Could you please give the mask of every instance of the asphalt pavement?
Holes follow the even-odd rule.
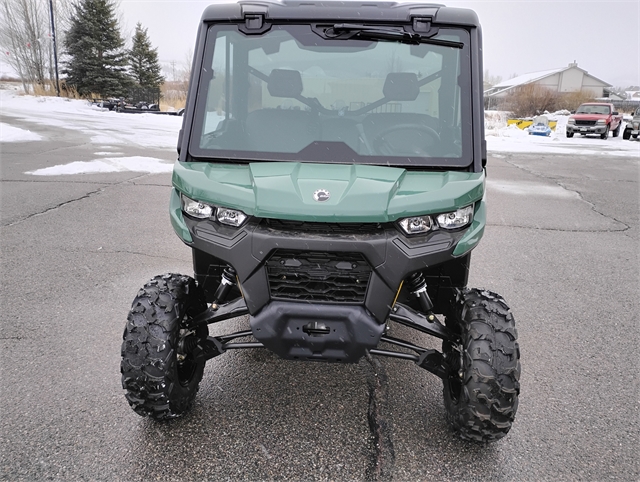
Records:
[[[58,164],[90,159],[98,147],[77,132],[2,118],[6,121],[57,140],[1,144],[0,202],[1,352],[0,480],[124,480],[382,480],[539,481],[543,480],[632,481],[640,480],[639,298],[639,159],[601,155],[496,154],[488,159],[488,224],[483,241],[473,254],[470,284],[503,294],[517,321],[522,358],[521,399],[516,421],[508,437],[485,447],[456,440],[445,423],[441,381],[407,361],[367,358],[354,366],[283,361],[266,351],[235,351],[209,361],[193,411],[181,419],[160,423],[139,417],[127,405],[119,378],[120,347],[127,313],[138,288],[156,274],[171,272],[191,273],[191,254],[172,231],[168,214],[170,174],[124,173],[36,177],[25,172]],[[157,157],[173,162],[174,152],[118,145],[123,155]],[[427,346],[438,346],[436,341],[395,326],[391,332]],[[214,329],[227,331],[247,324],[238,318]]]

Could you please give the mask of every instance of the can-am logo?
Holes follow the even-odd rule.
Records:
[[[313,198],[318,202],[323,202],[327,201],[330,197],[330,192],[324,189],[319,189],[313,193]]]

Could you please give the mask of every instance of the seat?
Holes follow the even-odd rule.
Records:
[[[245,125],[245,131],[250,148],[258,152],[273,152],[296,153],[303,149],[312,142],[320,139],[320,126],[317,116],[308,111],[294,109],[264,108],[250,112],[247,117]],[[302,79],[299,71],[286,69],[272,69],[267,82],[267,90],[272,97],[297,99],[301,96],[303,89]]]

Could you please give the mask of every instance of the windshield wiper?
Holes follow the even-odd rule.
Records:
[[[399,27],[366,26],[354,24],[336,24],[324,31],[327,38],[346,39],[377,40],[388,40],[417,45],[420,44],[429,44],[456,48],[461,49],[465,45],[461,42],[433,39],[425,37],[417,33],[410,33]],[[343,34],[351,34],[346,36]]]

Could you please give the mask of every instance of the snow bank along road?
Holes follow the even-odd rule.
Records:
[[[409,363],[393,360],[364,360],[353,366],[284,362],[261,350],[230,353],[209,362],[192,414],[170,423],[157,424],[136,416],[127,405],[120,386],[119,352],[126,315],[140,285],[162,272],[191,272],[190,252],[172,232],[167,211],[174,146],[180,118],[134,117],[93,110],[83,103],[2,96],[0,198],[1,337],[0,400],[0,480],[272,480],[638,480],[639,412],[637,392],[638,356],[638,157],[628,140],[573,139],[562,155],[542,150],[569,144],[569,139],[541,140],[489,136],[488,192],[489,222],[482,244],[474,251],[470,284],[500,292],[511,305],[518,324],[523,364],[521,404],[515,426],[507,438],[487,448],[453,440],[445,424],[440,381]],[[515,142],[534,153],[499,150],[495,146]],[[431,344],[417,334],[413,342]],[[244,319],[227,322],[242,326]]]

